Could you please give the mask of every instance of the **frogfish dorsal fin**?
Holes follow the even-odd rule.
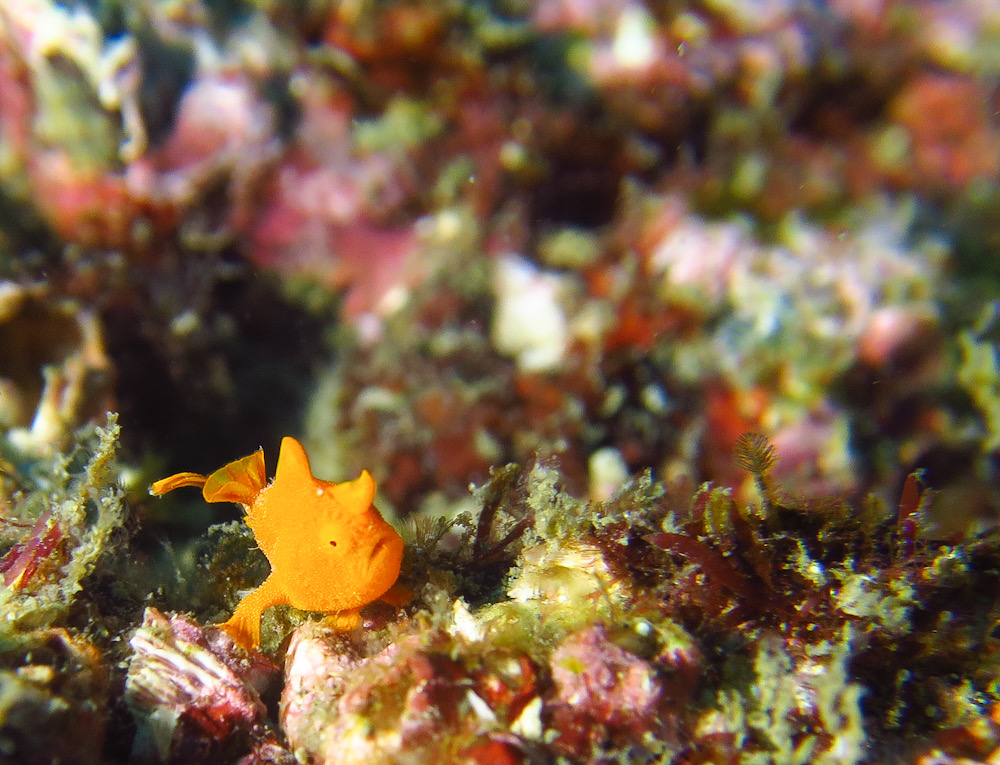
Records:
[[[208,476],[203,487],[203,496],[207,502],[234,502],[248,507],[252,505],[260,493],[267,485],[266,471],[263,450],[259,450],[248,456],[230,463]]]
[[[274,482],[283,486],[302,485],[307,485],[314,480],[307,455],[300,442],[294,438],[286,436],[282,439]]]

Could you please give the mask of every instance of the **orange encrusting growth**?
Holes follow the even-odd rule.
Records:
[[[257,647],[260,643],[260,622],[263,611],[272,605],[289,604],[298,609],[336,614],[333,622],[338,629],[349,630],[358,624],[360,608],[379,598],[397,606],[409,601],[410,593],[397,583],[404,542],[373,505],[376,483],[366,470],[354,481],[335,483],[314,478],[305,451],[298,441],[288,436],[282,440],[275,480],[268,486],[262,450],[227,465],[208,476],[195,473],[180,473],[155,482],[149,491],[156,496],[184,486],[201,487],[206,502],[234,502],[244,506],[247,522],[273,570],[266,580],[240,602],[231,618],[221,626],[243,647]]]

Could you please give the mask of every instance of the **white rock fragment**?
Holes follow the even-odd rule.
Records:
[[[623,69],[644,70],[653,64],[657,56],[658,51],[655,37],[656,29],[655,21],[649,12],[640,4],[629,4],[619,17],[613,43],[613,53],[617,64]]]
[[[542,719],[543,703],[541,697],[536,696],[527,703],[519,716],[510,726],[511,732],[531,740],[542,740],[544,729]]]
[[[521,256],[510,255],[497,260],[493,278],[497,301],[492,330],[492,342],[501,353],[515,357],[519,368],[524,371],[548,371],[558,367],[565,354],[569,335],[566,315],[558,299],[559,278],[541,270]]]
[[[463,599],[458,599],[453,602],[452,623],[447,629],[450,635],[462,638],[471,643],[480,642],[485,636],[485,628],[470,611],[467,605]]]
[[[605,447],[595,451],[588,460],[589,485],[589,495],[592,500],[603,501],[609,500],[614,494],[629,478],[629,471],[621,452],[615,447]]]

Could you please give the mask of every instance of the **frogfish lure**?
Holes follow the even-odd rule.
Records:
[[[396,606],[405,604],[412,595],[397,582],[403,551],[402,538],[373,505],[376,483],[366,470],[354,481],[335,483],[314,478],[305,450],[295,438],[283,438],[274,481],[267,483],[263,449],[230,463],[207,476],[188,472],[175,474],[151,484],[150,493],[158,496],[183,486],[201,487],[205,502],[232,502],[244,506],[246,521],[272,568],[267,580],[241,600],[231,618],[220,626],[243,647],[259,647],[262,612],[273,605],[288,604],[298,609],[334,614],[333,626],[346,632],[358,625],[360,608],[380,598]]]

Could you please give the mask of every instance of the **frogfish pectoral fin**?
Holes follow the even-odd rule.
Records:
[[[287,603],[287,599],[271,575],[257,588],[242,599],[229,620],[219,626],[231,636],[237,644],[244,648],[258,648],[260,644],[261,620],[263,612],[272,605]]]
[[[330,614],[325,617],[323,621],[335,630],[339,632],[350,632],[360,623],[360,609],[349,609]]]

